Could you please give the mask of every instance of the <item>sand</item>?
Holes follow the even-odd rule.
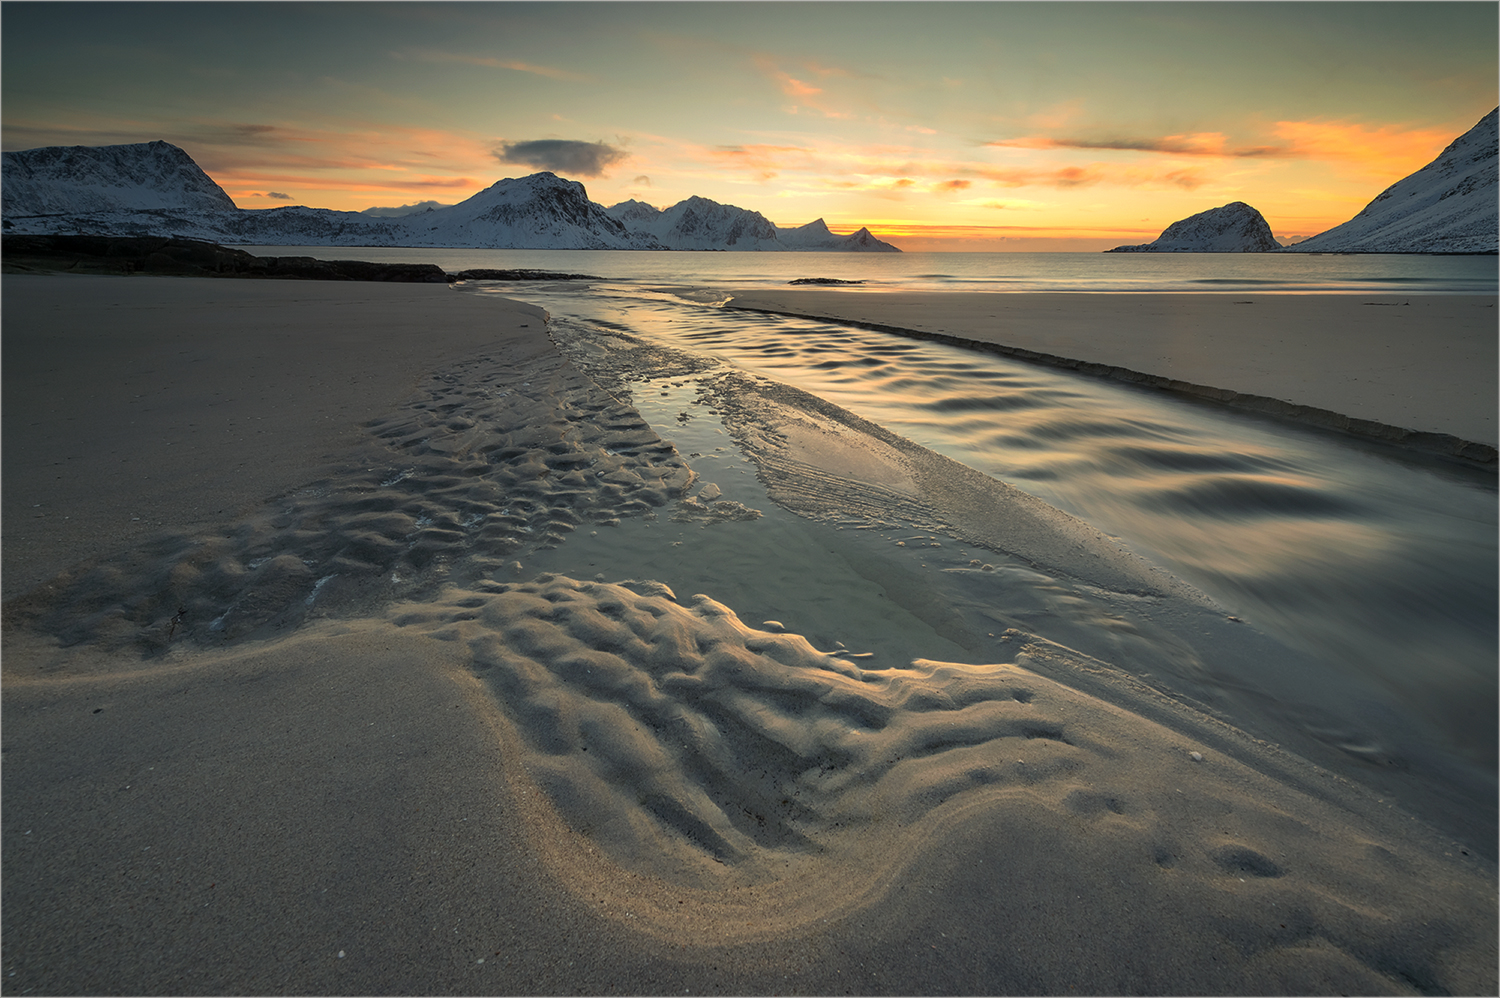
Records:
[[[1143,384],[1485,463],[1494,463],[1500,403],[1495,373],[1500,368],[1494,296],[1434,295],[1408,297],[1314,294],[1307,295],[922,293],[808,289],[736,291],[731,307],[850,322],[987,348],[1088,373]]]
[[[691,530],[755,532],[761,518],[704,514],[720,501],[626,403],[622,385],[588,379],[550,346],[531,308],[426,288],[129,278],[6,278],[5,284],[4,979],[9,993],[782,993],[1326,993],[1494,992],[1496,985],[1495,863],[1380,796],[1132,679],[1109,663],[1012,627],[988,662],[903,661],[824,641],[645,577],[588,579],[530,571],[525,563],[592,537],[685,518]],[[902,441],[794,393],[767,392],[760,470],[793,508],[901,495],[1002,558],[1020,552],[1078,582],[1164,607],[1192,600],[1095,532],[998,487],[988,492]],[[49,405],[20,448],[11,449],[17,413]],[[101,479],[109,460],[169,477]],[[143,386],[174,402],[135,416]],[[48,454],[95,462],[95,473],[46,463]],[[79,347],[108,335],[110,364]],[[73,505],[27,518],[54,494]]]
[[[20,593],[86,557],[127,546],[164,527],[216,523],[320,476],[331,459],[367,436],[361,425],[405,399],[438,364],[472,352],[497,337],[495,308],[450,294],[445,286],[360,284],[356,294],[340,283],[276,281],[274,297],[259,283],[224,281],[206,289],[197,281],[163,278],[70,280],[63,295],[56,278],[7,275],[4,280],[4,596]],[[542,310],[519,305],[506,319],[506,347],[523,359],[547,348]],[[434,301],[446,305],[443,324],[430,321]]]

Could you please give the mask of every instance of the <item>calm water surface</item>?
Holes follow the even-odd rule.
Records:
[[[862,281],[868,290],[1104,291],[1435,293],[1496,294],[1499,283],[1496,256],[1259,254],[956,253],[787,253],[570,251],[435,249],[430,248],[247,246],[241,248],[262,256],[302,255],[321,258],[436,264],[451,273],[470,268],[534,269],[587,274],[617,282],[647,286],[684,285],[720,288],[781,286],[796,278],[817,277]]]

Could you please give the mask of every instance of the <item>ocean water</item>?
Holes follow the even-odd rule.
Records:
[[[778,285],[801,275],[867,281],[870,288],[944,289],[1495,293],[1494,257],[1204,257],[1074,254],[686,254],[269,248],[259,252],[438,263],[447,269],[523,267],[599,275],[606,280],[565,284],[469,282],[455,292],[521,299],[548,309],[552,338],[579,367],[610,377],[611,356],[598,345],[619,338],[673,351],[677,366],[631,380],[623,396],[726,500],[762,514],[754,523],[620,524],[526,556],[526,569],[608,581],[644,576],[724,602],[750,620],[770,615],[824,646],[853,635],[895,657],[984,662],[1003,655],[983,642],[1015,626],[1112,664],[1155,687],[1390,795],[1471,840],[1493,840],[1497,721],[1497,494],[1494,474],[1129,386],[1033,367],[991,354],[819,322],[714,307],[733,286]],[[895,508],[839,535],[776,506],[728,421],[735,402],[723,386],[737,377],[799,389],[1069,513],[1205,595],[1211,608],[1201,613],[1068,580],[906,522]]]
[[[1129,291],[1328,293],[1446,293],[1495,294],[1500,281],[1496,256],[1267,254],[952,253],[849,254],[810,253],[658,252],[432,249],[353,247],[242,246],[256,255],[438,264],[450,273],[466,269],[536,269],[585,274],[628,284],[721,287],[779,286],[798,278],[819,277],[862,282],[866,290]]]

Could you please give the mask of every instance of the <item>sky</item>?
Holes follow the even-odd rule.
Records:
[[[1500,5],[1493,2],[1216,2],[300,3],[7,3],[0,4],[0,142],[5,150],[166,140],[183,148],[244,209],[297,204],[345,210],[460,201],[502,179],[548,170],[585,184],[591,199],[606,206],[632,198],[663,207],[695,195],[753,210],[784,227],[823,218],[836,233],[863,227],[907,250],[1088,251],[1153,240],[1172,221],[1237,200],[1258,208],[1284,243],[1346,222],[1387,186],[1425,165],[1500,102]]]

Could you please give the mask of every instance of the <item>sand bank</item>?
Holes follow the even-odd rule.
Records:
[[[993,349],[1023,358],[1184,393],[1383,440],[1485,462],[1494,462],[1499,408],[1495,297],[1483,296],[1116,294],[897,293],[802,289],[737,291],[730,306],[841,321]]]
[[[324,309],[303,307],[306,286],[56,278],[47,287],[75,298],[80,329],[111,329],[115,301],[164,302],[134,335],[166,359],[252,306],[260,325],[323,357],[322,381],[348,387],[326,434],[233,490],[222,483],[223,448],[184,449],[170,465],[183,514],[110,546],[4,607],[4,966],[8,990],[60,993],[966,992],[1492,992],[1496,985],[1495,865],[1371,793],[1127,677],[1110,664],[1011,628],[985,662],[883,661],[739,617],[734,607],[644,578],[597,580],[528,574],[523,558],[654,516],[700,516],[698,530],[754,529],[755,521],[714,522],[686,458],[537,336],[532,312],[485,300],[487,323],[457,295],[423,296],[407,335],[476,323],[443,361],[413,359],[395,322],[385,350],[334,348],[371,287],[318,288]],[[902,493],[962,527],[975,508],[1003,548],[1010,497],[941,488],[931,463],[848,417],[778,393],[775,436],[764,441],[789,501]],[[1019,533],[1034,554],[1131,596],[1145,579],[1103,539],[1037,512]],[[197,391],[231,396],[261,345],[251,336],[223,342]],[[325,396],[311,388],[281,396],[280,433],[316,424]],[[53,382],[112,389],[82,350],[54,354]],[[35,570],[76,557],[67,530],[35,533]],[[154,461],[159,427],[113,436],[113,457]],[[108,428],[60,413],[48,433],[65,450]],[[812,491],[797,479],[803,464],[823,477]]]

